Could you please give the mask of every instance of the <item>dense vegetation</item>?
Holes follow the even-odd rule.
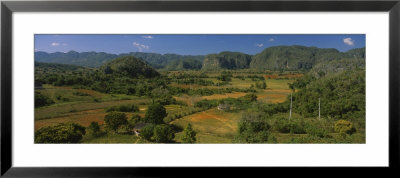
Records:
[[[365,134],[365,70],[363,65],[359,65],[361,61],[358,58],[352,61],[346,60],[339,66],[340,70],[331,70],[338,68],[338,62],[328,62],[324,64],[324,72],[315,77],[315,70],[321,70],[322,68],[314,69],[288,86],[294,90],[298,90],[298,92],[294,93],[292,98],[289,95],[285,102],[278,104],[261,104],[250,112],[243,114],[241,121],[239,123],[239,131],[234,141],[251,143],[258,142],[274,142],[275,138],[269,134],[276,132],[280,133],[303,134],[308,134],[300,137],[293,137],[291,143],[322,143],[353,142],[358,138],[353,137],[353,133],[358,133]],[[290,112],[291,98],[293,103],[292,113],[299,114],[289,119],[286,113]],[[332,135],[333,131],[340,135]]]

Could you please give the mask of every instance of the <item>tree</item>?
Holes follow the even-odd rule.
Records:
[[[154,134],[154,129],[155,125],[154,124],[151,124],[147,125],[141,129],[140,133],[140,137],[141,137],[149,141],[150,141]]]
[[[128,120],[128,124],[130,128],[134,128],[136,124],[143,122],[141,116],[137,114],[133,114],[131,118]]]
[[[100,131],[100,127],[98,123],[99,122],[91,122],[91,123],[87,128],[86,136],[87,135],[91,137],[95,137],[94,138],[99,136],[101,134]]]
[[[49,105],[54,104],[54,101],[49,98],[48,96],[44,95],[43,94],[39,92],[35,92],[35,108]]]
[[[259,81],[261,82],[256,82],[256,88],[261,89],[266,89],[267,87],[267,85],[265,81]]]
[[[166,105],[171,104],[176,102],[176,101],[172,96],[167,89],[161,88],[155,88],[157,89],[153,89],[151,93],[151,98],[152,96],[153,101],[157,102],[163,105]]]
[[[230,82],[232,79],[231,80],[232,74],[230,72],[225,71],[221,72],[221,75],[216,78],[222,81]]]
[[[115,131],[122,125],[126,125],[128,123],[127,120],[127,115],[126,117],[125,113],[113,111],[106,115],[104,120],[108,129]]]
[[[182,139],[183,143],[195,143],[196,141],[196,132],[192,129],[192,125],[189,123],[185,129],[184,128]]]
[[[267,142],[270,137],[270,126],[260,113],[248,113],[245,115],[243,115],[238,125],[239,126],[238,130],[238,134],[235,137],[235,142],[244,143],[263,143]]]
[[[243,98],[243,99],[251,102],[256,101],[257,101],[257,95],[253,93],[248,93],[250,94],[246,94]]]
[[[111,74],[113,71],[110,66],[106,66],[106,68],[104,70],[105,74]]]
[[[164,124],[162,124],[160,125],[155,126],[154,131],[154,135],[153,135],[155,142],[160,143],[168,143],[172,142],[175,136],[175,134],[171,126]]]
[[[84,127],[78,124],[74,123],[62,123],[55,126],[48,126],[40,129],[35,132],[35,143],[78,143],[82,138],[82,137],[86,132]]]
[[[145,120],[145,123],[160,124],[164,123],[163,122],[163,118],[167,116],[167,113],[165,107],[158,103],[154,103],[150,105],[149,106],[147,112],[146,112],[144,120]]]

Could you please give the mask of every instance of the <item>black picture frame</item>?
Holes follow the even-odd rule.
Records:
[[[177,168],[136,168],[122,167],[114,168],[110,167],[70,168],[20,168],[12,166],[12,46],[12,22],[13,12],[92,12],[157,11],[163,12],[172,11],[178,12],[191,11],[200,11],[207,12],[224,11],[228,12],[243,11],[261,12],[266,11],[277,12],[281,11],[302,12],[389,12],[389,97],[389,168],[371,168],[363,169],[363,171],[380,170],[386,171],[399,169],[399,138],[400,132],[399,125],[399,115],[400,88],[399,84],[400,78],[400,0],[382,1],[371,0],[357,1],[316,1],[312,0],[294,1],[274,1],[2,1],[1,4],[1,175],[7,177],[119,177],[142,176],[160,176],[175,175],[179,176],[181,170]],[[184,168],[185,171],[192,172],[197,175],[207,175],[209,171],[198,170],[198,168]],[[242,168],[229,169],[229,173],[247,174]],[[291,168],[300,173],[308,173],[309,169],[303,169]],[[251,172],[265,172],[265,169],[254,168]],[[225,172],[227,168],[222,168],[217,171]],[[207,168],[211,171],[215,171],[215,168]]]

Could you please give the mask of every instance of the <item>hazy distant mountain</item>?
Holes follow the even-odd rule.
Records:
[[[201,61],[203,60],[204,56],[200,55],[186,55],[168,54],[148,53],[138,52],[126,53],[118,55],[101,52],[81,52],[71,51],[66,53],[60,52],[51,53],[41,52],[35,52],[35,61],[41,62],[54,63],[66,64],[70,64],[89,67],[99,67],[109,61],[118,57],[125,56],[134,56],[145,61],[155,68],[162,68],[166,66],[170,62],[175,60],[190,59]]]
[[[82,52],[80,53],[75,51],[71,51],[66,53],[60,52],[51,53],[41,52],[35,52],[35,61],[42,62],[51,63],[70,64],[89,67],[98,67],[111,60],[118,57],[118,55],[101,52]]]

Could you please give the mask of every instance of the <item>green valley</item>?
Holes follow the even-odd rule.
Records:
[[[135,52],[116,55],[100,52],[80,52],[57,53],[35,52],[35,143],[126,143],[139,144],[162,143],[294,143],[366,143],[365,96],[366,85],[365,48],[358,48],[343,52],[330,48],[320,48],[295,45],[269,47],[254,55],[237,52],[226,51],[214,54],[202,55],[184,55]]]

